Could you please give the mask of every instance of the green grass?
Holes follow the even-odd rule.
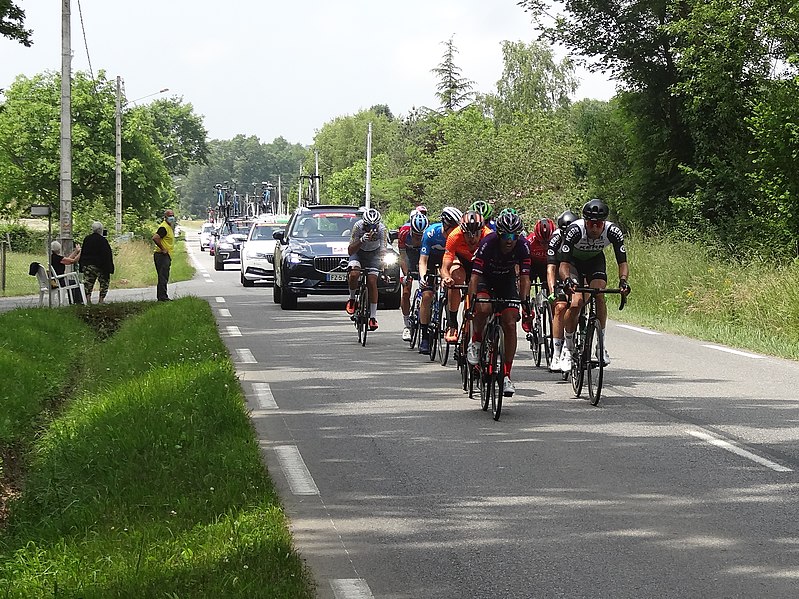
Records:
[[[157,281],[153,260],[153,242],[139,240],[114,246],[115,252],[114,259],[115,271],[110,280],[110,289],[125,289],[155,286]],[[38,262],[46,264],[48,257],[43,255],[11,252],[7,254],[6,281],[6,290],[0,293],[0,297],[38,295],[38,284],[35,277],[28,275],[30,262]],[[184,242],[178,241],[173,259],[170,277],[171,282],[190,280],[194,275],[195,269],[190,265]]]
[[[626,243],[630,267],[630,282],[634,290],[624,311],[610,310],[610,317],[674,333],[792,359],[799,359],[799,291],[794,283],[799,276],[799,260],[779,268],[772,263],[753,261],[745,263],[723,262],[713,257],[698,244],[658,237],[643,240],[632,236]],[[612,256],[608,260],[611,286],[616,284],[615,269]]]
[[[109,340],[96,346],[81,375],[76,393],[37,440],[21,498],[13,504],[8,526],[0,535],[0,597],[128,598],[169,597],[293,598],[314,596],[310,576],[293,547],[282,509],[263,464],[232,364],[216,331],[209,305],[195,298],[186,298],[169,303],[155,304],[126,320]]]

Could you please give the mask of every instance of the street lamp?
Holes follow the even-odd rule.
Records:
[[[123,103],[121,97],[121,76],[116,76],[116,113],[115,154],[115,230],[117,235],[121,235],[122,231],[122,168],[121,145],[121,114],[122,106],[159,94],[169,91],[167,87],[160,90],[133,100],[127,101]]]

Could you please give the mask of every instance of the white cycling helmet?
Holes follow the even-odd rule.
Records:
[[[374,226],[381,222],[381,215],[379,211],[373,208],[368,208],[365,212],[363,216],[363,223],[367,225]]]
[[[445,228],[453,228],[459,225],[460,221],[464,214],[458,209],[452,206],[443,208],[441,215],[441,221]]]

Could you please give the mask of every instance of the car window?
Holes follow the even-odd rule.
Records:
[[[299,215],[294,221],[291,232],[291,236],[302,238],[314,238],[319,239],[330,238],[339,239],[350,236],[352,226],[358,219],[357,213],[330,212],[328,213],[315,213]]]
[[[283,226],[279,225],[259,225],[254,228],[250,236],[250,240],[274,240],[273,232],[283,230]]]
[[[203,233],[209,233],[213,231],[214,229],[214,225],[212,224],[205,224],[207,225],[203,225],[202,230]]]

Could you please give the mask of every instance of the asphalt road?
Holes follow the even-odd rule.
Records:
[[[693,340],[609,324],[607,339],[613,362],[605,372],[605,387],[599,408],[573,397],[571,385],[533,366],[529,349],[521,343],[513,374],[518,393],[505,402],[499,423],[460,391],[457,369],[428,361],[400,341],[400,313],[378,313],[380,327],[362,348],[343,309],[344,299],[300,299],[298,311],[283,312],[273,301],[271,287],[242,288],[237,270],[213,271],[212,259],[196,250],[192,253],[201,269],[194,281],[170,286],[173,297],[191,293],[208,298],[238,370],[266,462],[289,514],[297,546],[317,578],[320,598],[359,598],[694,597],[799,597],[799,403],[799,363],[727,350]]]

